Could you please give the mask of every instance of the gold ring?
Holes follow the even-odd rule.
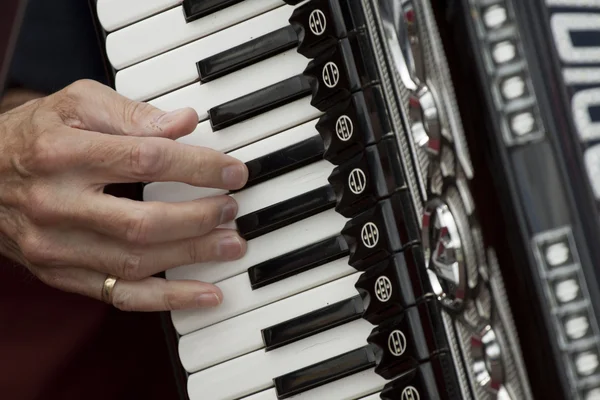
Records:
[[[101,295],[102,295],[102,300],[106,303],[112,304],[112,292],[116,283],[118,279],[118,278],[112,275],[108,275],[104,282]]]

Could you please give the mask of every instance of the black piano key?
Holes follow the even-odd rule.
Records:
[[[349,264],[356,269],[365,270],[420,240],[420,228],[415,215],[410,194],[407,189],[395,193],[387,199],[379,202],[374,206],[348,221],[341,232],[348,244],[350,251]]]
[[[365,27],[366,18],[361,4],[355,0],[313,0],[295,9],[289,21],[296,31],[299,39],[298,52],[308,58],[314,58],[328,48],[336,44],[338,40],[346,37],[350,33]]]
[[[424,257],[420,246],[412,246],[372,267],[362,274],[355,285],[362,298],[365,310],[362,318],[375,325],[394,316],[399,315],[408,308],[413,306],[432,293],[424,261]]]
[[[333,45],[340,39],[346,37],[347,32],[339,2],[338,0],[315,0],[295,9],[289,20],[290,24],[296,32],[299,39],[298,52],[308,58],[314,58],[321,52],[328,47]]]
[[[362,151],[368,146],[380,141],[382,138],[394,136],[380,85],[373,85],[355,93],[348,99],[328,110],[319,120],[316,127],[324,141],[325,152],[323,158],[329,161],[335,165],[339,165]]]
[[[314,215],[334,207],[336,202],[335,194],[331,186],[327,185],[302,194],[293,198],[274,204],[252,213],[247,214],[236,219],[236,224],[240,234],[245,240],[250,240]]]
[[[373,348],[369,346],[360,348],[307,367],[273,379],[278,399],[285,399],[309,390],[360,372],[375,366],[375,357]]]
[[[406,188],[405,180],[396,137],[389,137],[374,145],[368,147],[361,153],[346,162],[335,168],[328,179],[335,191],[338,202],[336,211],[346,217],[351,217],[372,206],[378,201],[388,197],[396,191]]]
[[[197,63],[197,67],[201,82],[205,83],[213,80],[273,56],[297,46],[298,40],[293,27],[287,26],[274,31],[202,60]]]
[[[307,165],[322,159],[324,151],[323,140],[316,135],[312,137],[277,151],[247,162],[246,165],[248,169],[248,179],[244,188],[247,188]]]
[[[361,33],[341,40],[337,45],[327,50],[322,54],[310,62],[303,74],[310,78],[312,93],[311,105],[320,110],[325,111],[348,98],[356,91],[379,82],[378,74],[368,37],[363,33]]]
[[[385,379],[392,379],[416,367],[421,363],[440,353],[448,352],[448,345],[444,328],[441,318],[441,310],[436,297],[432,295],[415,306],[407,309],[399,316],[386,321],[374,328],[366,341],[377,347],[377,366],[374,371]]]
[[[183,0],[183,8],[185,17],[187,22],[191,22],[193,21],[211,14],[241,2],[242,0]]]
[[[307,78],[303,75],[298,75],[228,102],[210,109],[208,113],[213,131],[217,131],[271,110],[297,100],[310,94],[311,88]]]
[[[363,311],[363,303],[360,296],[354,296],[354,297],[329,305],[325,307],[278,324],[262,330],[262,336],[266,351],[272,350],[302,339],[360,318]]]
[[[323,265],[348,255],[348,247],[344,238],[340,235],[306,246],[299,249],[261,263],[249,268],[248,273],[252,289],[255,290],[278,281]]]
[[[456,376],[456,371],[450,355],[446,353],[442,353],[410,370],[393,381],[386,384],[381,392],[380,397],[383,400],[462,400],[463,398]]]

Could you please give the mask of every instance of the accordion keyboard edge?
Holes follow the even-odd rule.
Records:
[[[151,182],[144,185],[144,201],[179,202],[227,193],[239,203],[238,217],[226,227],[237,229],[248,242],[248,251],[241,260],[180,266],[166,272],[166,279],[194,279],[218,285],[225,301],[215,309],[172,311],[166,324],[175,366],[182,378],[182,400],[350,400],[457,400],[600,399],[600,328],[598,324],[600,247],[593,240],[599,236],[600,162],[600,2],[594,0],[159,0],[91,0],[116,91],[132,99],[147,102],[166,111],[192,106],[200,116],[196,130],[177,141],[222,151],[245,162],[250,174],[247,186],[234,192],[196,187],[176,182]]]

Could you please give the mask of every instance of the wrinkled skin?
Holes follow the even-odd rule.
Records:
[[[107,87],[91,81],[78,81],[56,94],[33,100],[0,115],[0,252],[23,265],[43,282],[58,289],[100,299],[102,284],[109,273],[119,277],[112,296],[112,304],[121,310],[154,311],[217,306],[222,300],[222,293],[215,285],[194,281],[166,281],[153,275],[171,268],[192,263],[238,259],[246,252],[246,244],[236,231],[216,227],[234,219],[237,213],[237,204],[230,196],[220,196],[179,203],[144,202],[115,197],[103,192],[107,184],[155,181],[176,181],[198,186],[234,190],[245,186],[248,174],[245,165],[238,160],[210,149],[181,144],[173,140],[193,132],[199,119],[195,111],[187,109],[166,113],[147,104],[130,101]]]

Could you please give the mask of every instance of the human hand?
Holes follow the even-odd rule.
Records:
[[[90,81],[80,81],[53,95],[31,101],[0,116],[0,252],[25,266],[42,281],[55,288],[99,299],[107,274],[119,277],[112,293],[111,304],[122,310],[153,311],[216,306],[222,301],[222,293],[216,286],[196,281],[168,281],[152,276],[167,269],[187,264],[240,258],[246,252],[246,244],[236,231],[214,228],[235,219],[238,204],[228,195],[177,203],[143,202],[110,196],[102,191],[107,184],[152,181],[176,181],[198,186],[235,190],[245,185],[249,173],[241,161],[210,149],[181,144],[173,140],[194,131],[198,120],[196,112],[188,108],[167,114],[147,104],[130,101],[106,86]]]

